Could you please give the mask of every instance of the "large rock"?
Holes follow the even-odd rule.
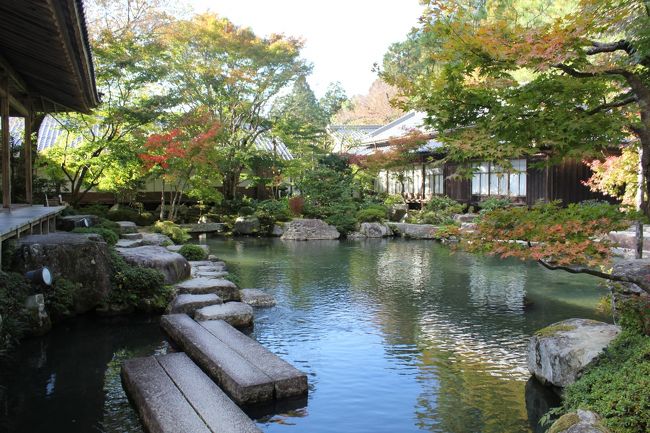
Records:
[[[537,332],[530,340],[528,347],[528,370],[542,383],[562,388],[574,383],[586,366],[590,364],[609,344],[620,332],[620,327],[588,319],[569,319],[549,326]]]
[[[189,277],[191,269],[189,263],[184,257],[179,254],[168,251],[166,248],[158,246],[143,246],[132,248],[116,248],[116,251],[131,265],[156,269],[161,272],[164,276],[166,284],[172,284],[185,279]]]
[[[398,205],[394,205],[389,208],[389,220],[395,222],[401,221],[406,215],[408,211],[408,205],[404,204],[396,204]]]
[[[195,310],[212,305],[221,304],[222,300],[218,295],[210,293],[211,294],[178,294],[168,307],[168,312],[172,314],[178,314],[180,313],[193,315]]]
[[[235,327],[249,327],[253,325],[253,310],[250,305],[240,302],[227,302],[227,303],[209,306],[196,310],[193,318],[197,321],[222,320]]]
[[[233,231],[235,234],[244,235],[254,235],[259,233],[260,229],[260,223],[259,219],[255,216],[241,216],[236,219],[234,224]]]
[[[472,213],[469,213],[465,214],[455,214],[453,217],[454,221],[455,221],[462,224],[463,223],[474,223],[476,219],[479,215],[477,214]]]
[[[90,215],[78,215],[58,216],[56,220],[56,224],[57,230],[70,231],[78,227],[84,227],[91,226],[99,224],[100,220],[98,216],[94,215]],[[86,220],[85,222],[82,220]]]
[[[284,233],[284,225],[278,224],[274,224],[269,234],[273,237],[281,237]]]
[[[157,233],[142,233],[142,240],[144,245],[160,246],[164,246],[173,245],[173,241],[167,236],[163,234]]]
[[[439,228],[437,226],[426,224],[392,223],[388,223],[388,224],[395,234],[405,238],[414,239],[437,239],[436,235]]]
[[[376,222],[365,222],[360,225],[359,232],[363,235],[368,238],[377,238],[388,237],[393,235],[391,228],[387,224]]]
[[[64,232],[56,232],[45,235],[32,235],[21,238],[17,241],[14,266],[16,270],[24,272],[45,266],[48,267],[54,279],[63,278],[79,284],[79,288],[74,295],[74,309],[76,313],[83,313],[91,310],[105,300],[111,288],[110,276],[111,272],[109,249],[101,236],[93,234],[80,234]]]
[[[285,231],[281,238],[284,240],[332,240],[340,238],[340,234],[334,226],[329,225],[323,221],[318,219],[295,219],[285,224]]]
[[[609,433],[610,431],[601,423],[601,419],[596,413],[579,409],[575,412],[567,413],[554,422],[547,432],[548,433]]]
[[[638,279],[644,281],[650,281],[650,259],[630,259],[617,261],[613,266],[612,273],[614,275]],[[647,294],[647,292],[643,291],[639,286],[633,283],[621,283],[622,286],[626,288],[630,292],[636,294]]]
[[[136,233],[138,232],[137,227],[135,223],[130,221],[117,221],[116,224],[118,225],[120,233],[123,234],[129,234]]]

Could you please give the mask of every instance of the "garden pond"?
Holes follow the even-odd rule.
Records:
[[[526,342],[537,329],[570,317],[605,319],[596,313],[597,300],[606,293],[599,279],[546,270],[535,264],[459,253],[435,242],[391,240],[292,242],[252,239],[208,240],[212,252],[226,261],[241,287],[262,289],[274,294],[279,304],[274,308],[257,310],[253,335],[263,345],[309,374],[310,391],[307,401],[296,401],[267,413],[261,410],[250,410],[264,432],[347,433],[378,432],[511,433],[542,432],[536,421],[544,410],[558,401],[530,379],[526,367]],[[0,368],[0,432],[141,432],[141,426],[122,389],[119,374],[121,360],[168,351],[156,317],[126,317],[110,319],[83,317],[60,325],[44,337],[26,340]]]

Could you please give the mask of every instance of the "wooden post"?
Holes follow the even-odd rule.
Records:
[[[3,203],[3,208],[10,208],[11,204],[10,164],[10,153],[9,114],[9,82],[6,76],[0,80],[0,85],[3,91],[3,96],[0,96],[1,138],[2,177]]]
[[[25,174],[25,200],[27,204],[32,204],[33,200],[32,178],[33,174],[33,170],[32,166],[33,162],[32,153],[32,138],[33,116],[30,103],[28,115],[25,118],[24,154]]]
[[[640,219],[636,222],[635,233],[635,259],[642,259],[643,257],[644,238],[643,231],[643,224]]]

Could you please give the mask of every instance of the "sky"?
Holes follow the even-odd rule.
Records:
[[[404,39],[411,28],[415,26],[422,10],[418,0],[208,0],[187,0],[196,12],[212,11],[226,17],[239,26],[251,27],[258,35],[280,33],[305,39],[303,57],[313,64],[314,70],[308,80],[317,97],[322,96],[329,82],[340,81],[349,96],[366,93],[376,76],[372,71],[373,63],[380,62],[389,45]]]

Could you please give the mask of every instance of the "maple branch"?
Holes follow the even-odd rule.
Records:
[[[613,281],[631,283],[635,284],[644,291],[650,294],[650,284],[642,279],[632,278],[624,275],[612,274],[586,267],[576,266],[571,266],[555,265],[541,259],[537,262],[547,269],[552,270],[562,270],[574,274],[586,274],[594,276]]]
[[[603,42],[591,41],[591,48],[586,49],[585,52],[588,55],[593,55],[603,53],[609,53],[617,51],[625,51],[628,55],[632,55],[636,51],[632,45],[628,41],[624,40],[619,40],[619,41],[607,43]]]
[[[607,103],[602,104],[590,110],[586,111],[586,114],[591,115],[607,110],[614,108],[622,107],[638,101],[638,97],[633,94],[628,94],[622,99],[621,99]]]
[[[579,71],[574,68],[570,66],[565,64],[560,63],[552,66],[557,68],[569,75],[578,78],[588,78],[599,77],[609,75],[619,75],[628,78],[632,73],[625,69],[616,68],[603,71],[599,72],[587,72]]]

